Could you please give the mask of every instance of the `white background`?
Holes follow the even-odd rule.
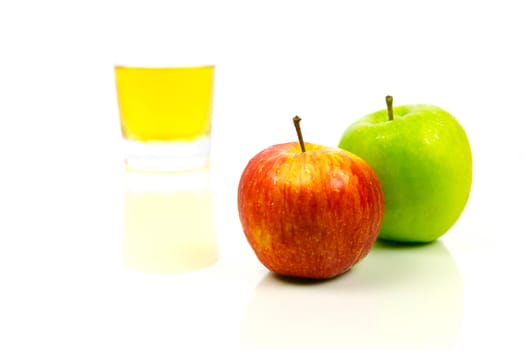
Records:
[[[0,2],[0,283],[0,349],[57,348],[171,349],[178,348],[317,348],[457,348],[525,349],[524,238],[526,140],[524,136],[526,63],[526,24],[520,1],[234,1],[5,1]],[[375,251],[353,271],[327,285],[294,285],[276,279],[261,266],[246,243],[237,218],[236,198],[237,182],[248,159],[270,144],[296,140],[291,118],[300,114],[305,141],[335,146],[346,126],[361,116],[382,108],[385,94],[394,95],[395,104],[434,103],[453,113],[465,128],[471,142],[474,165],[473,186],[468,206],[457,224],[429,251]],[[153,276],[132,272],[122,266],[123,163],[113,75],[113,64],[180,64],[195,62],[216,64],[212,162],[216,224],[220,258],[212,268],[183,275]]]

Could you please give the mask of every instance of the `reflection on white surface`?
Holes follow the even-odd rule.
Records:
[[[270,273],[257,286],[246,309],[241,330],[242,349],[446,349],[453,347],[461,327],[463,315],[463,282],[456,265],[446,247],[440,241],[428,245],[416,246],[393,246],[377,243],[367,258],[349,272],[335,279],[323,282],[311,282],[283,279]]]
[[[169,273],[190,271],[206,267],[214,263],[217,258],[217,249],[213,218],[211,195],[208,170],[206,169],[189,172],[175,173],[146,173],[136,172],[127,169],[124,211],[124,262],[131,269],[147,272]]]

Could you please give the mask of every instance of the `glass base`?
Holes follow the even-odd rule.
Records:
[[[210,137],[201,137],[193,141],[185,142],[142,142],[126,140],[124,142],[125,163],[128,168],[135,170],[153,172],[167,172],[188,171],[208,167],[209,163],[210,143]]]

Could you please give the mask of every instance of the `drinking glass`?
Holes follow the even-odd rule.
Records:
[[[150,67],[117,65],[114,68],[115,74],[117,97],[124,148],[125,164],[130,168],[149,171],[175,171],[196,169],[208,166],[209,162],[214,77],[215,65]]]

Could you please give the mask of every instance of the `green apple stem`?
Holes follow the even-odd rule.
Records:
[[[305,146],[303,139],[301,130],[300,125],[301,118],[299,116],[295,116],[293,119],[294,124],[298,138],[299,142],[302,152],[304,152],[306,151]]]
[[[393,104],[393,97],[389,95],[385,97],[387,98],[386,99],[387,109],[389,121],[391,121],[394,119]]]

